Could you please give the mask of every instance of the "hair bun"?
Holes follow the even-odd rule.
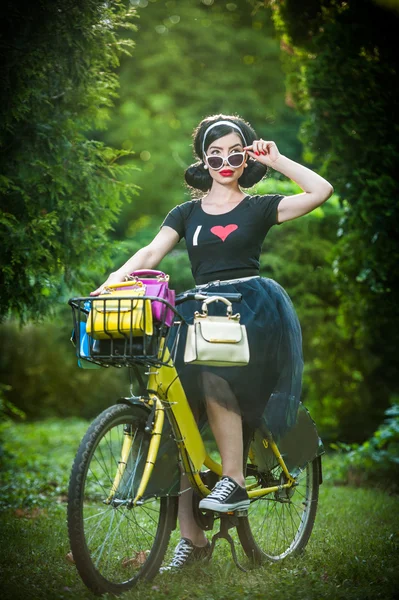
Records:
[[[185,180],[188,185],[193,188],[203,191],[207,191],[211,188],[212,184],[212,179],[207,169],[205,169],[203,161],[199,161],[189,166],[185,172]]]
[[[248,160],[247,165],[238,181],[239,185],[244,188],[249,188],[253,186],[260,181],[266,174],[269,168],[256,160]]]

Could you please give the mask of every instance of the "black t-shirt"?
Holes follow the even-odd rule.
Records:
[[[202,209],[201,200],[191,200],[175,207],[169,212],[161,226],[169,226],[177,232],[180,239],[185,238],[193,274],[196,284],[201,284],[216,280],[224,280],[255,275],[259,275],[259,258],[263,241],[271,226],[277,224],[277,207],[284,195],[255,195],[246,197],[229,212],[218,215],[210,215]]]

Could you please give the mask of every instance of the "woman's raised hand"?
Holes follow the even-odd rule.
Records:
[[[125,275],[121,274],[117,272],[113,272],[115,273],[111,273],[107,280],[100,286],[97,289],[90,293],[90,296],[97,296],[103,293],[105,288],[110,284],[119,283],[125,281]]]
[[[266,141],[261,139],[259,140],[254,140],[251,146],[244,146],[244,150],[248,153],[248,155],[264,165],[273,167],[274,163],[279,159],[281,155],[274,141]]]

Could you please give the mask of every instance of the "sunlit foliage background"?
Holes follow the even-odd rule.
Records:
[[[3,417],[37,419],[78,415],[90,417],[128,391],[127,374],[110,369],[96,372],[78,370],[69,339],[71,326],[67,298],[86,294],[135,251],[151,240],[169,209],[191,197],[184,184],[183,172],[192,160],[191,133],[201,118],[214,113],[239,114],[251,123],[262,138],[275,140],[282,153],[324,174],[336,189],[333,198],[312,214],[272,230],[265,241],[261,259],[262,274],[280,282],[290,294],[302,323],[306,366],[303,396],[325,439],[360,443],[374,432],[398,394],[397,360],[398,310],[398,248],[393,234],[399,218],[395,189],[398,152],[398,100],[394,92],[398,62],[392,44],[399,17],[395,2],[319,0],[288,1],[140,0],[108,2],[44,0],[30,7],[18,0],[6,3],[7,32],[0,42],[5,61],[1,72],[0,177],[1,286],[0,375]],[[161,263],[178,291],[193,285],[183,242]],[[294,184],[273,171],[253,192],[290,194],[299,190]]]

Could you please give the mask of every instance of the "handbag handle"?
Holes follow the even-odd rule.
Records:
[[[133,281],[129,281],[125,282],[121,282],[117,283],[109,284],[104,288],[107,289],[117,289],[123,287],[132,287],[132,285],[134,285],[138,287],[142,287],[144,285],[141,281],[137,281],[131,282]]]
[[[207,316],[208,314],[208,305],[216,301],[221,301],[225,304],[227,305],[227,315],[230,316],[232,315],[232,303],[228,300],[225,298],[221,296],[213,296],[206,298],[203,303],[201,309],[204,314],[203,316]]]
[[[128,277],[135,278],[135,277],[150,276],[156,276],[157,278],[161,278],[166,280],[170,279],[168,278],[170,277],[163,272],[157,270],[147,269],[140,269],[142,270],[137,270],[132,272]]]

